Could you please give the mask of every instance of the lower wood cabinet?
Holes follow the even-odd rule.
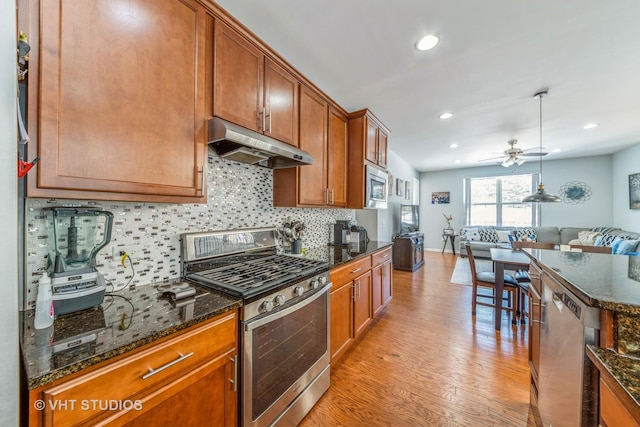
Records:
[[[347,263],[331,271],[332,289],[330,295],[330,314],[331,336],[330,342],[331,362],[336,362],[349,348],[352,343],[367,327],[373,319],[392,298],[391,248],[386,248],[370,255]]]
[[[237,379],[237,313],[232,311],[158,342],[147,345],[132,353],[99,365],[29,392],[29,426],[121,425],[134,426],[167,425],[196,426],[237,426],[237,391],[235,386]],[[39,400],[45,403],[42,410],[37,410]]]
[[[600,412],[600,425],[607,427],[640,427],[640,420],[633,415],[626,409],[624,405],[616,396],[616,392],[608,384],[609,382],[613,383],[615,380],[609,379],[605,380],[601,375],[599,384],[600,392],[599,400]]]

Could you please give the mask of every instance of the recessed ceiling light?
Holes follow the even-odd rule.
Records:
[[[452,117],[453,115],[452,113],[448,112],[444,113],[442,113],[439,117],[439,118],[445,120],[443,119],[448,119]]]
[[[585,126],[582,128],[586,130],[595,128],[599,126],[599,123],[589,123],[585,125],[583,125]]]
[[[457,161],[456,159],[454,163],[459,164],[457,163],[461,163],[461,160],[457,159]]]
[[[438,36],[434,34],[430,34],[423,37],[416,42],[416,48],[421,51],[426,51],[432,49],[437,46],[440,40]]]
[[[459,145],[457,143],[453,143],[449,145],[449,148],[457,148]]]
[[[553,149],[552,152],[555,153],[560,152],[563,150],[560,148],[555,148],[557,149]]]

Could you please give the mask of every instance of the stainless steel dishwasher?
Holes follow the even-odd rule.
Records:
[[[599,317],[599,309],[587,306],[563,286],[548,275],[543,275],[540,350],[539,387],[538,406],[544,427],[597,426],[597,372],[587,358],[585,349],[587,344],[597,344],[600,326]]]

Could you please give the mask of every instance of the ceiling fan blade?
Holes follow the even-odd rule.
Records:
[[[498,157],[488,158],[486,159],[478,160],[478,162],[485,162],[490,161],[503,160],[507,157],[504,156],[500,156]]]
[[[535,147],[531,147],[526,149],[521,150],[522,152],[526,152],[535,151],[541,152],[544,150],[546,150],[546,147],[542,147],[536,146]]]
[[[548,154],[547,152],[531,152],[527,153],[523,153],[522,156],[544,156]]]

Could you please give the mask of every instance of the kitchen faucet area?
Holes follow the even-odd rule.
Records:
[[[632,52],[640,34],[632,18],[640,9],[632,0],[526,4],[517,12],[509,0],[498,0],[494,8],[469,3],[463,7],[411,0],[398,4],[332,0],[322,2],[207,0],[16,0],[0,6],[0,30],[12,46],[0,49],[0,62],[12,65],[0,73],[0,127],[4,136],[0,215],[5,227],[0,259],[7,283],[1,290],[0,317],[6,339],[0,351],[0,425],[9,427],[108,426],[262,427],[379,426],[640,427],[640,229],[636,232],[640,209],[640,127],[636,124],[637,82]],[[610,37],[613,46],[589,57],[570,40],[593,41],[587,28]],[[542,156],[551,203],[526,201],[542,184]],[[528,28],[542,16],[549,37],[538,40]],[[545,121],[529,93],[547,93]],[[496,146],[508,158],[488,164]],[[524,57],[550,49],[538,64]],[[574,88],[593,85],[589,101]],[[493,42],[497,29],[511,40]],[[566,67],[548,66],[564,59]]]

